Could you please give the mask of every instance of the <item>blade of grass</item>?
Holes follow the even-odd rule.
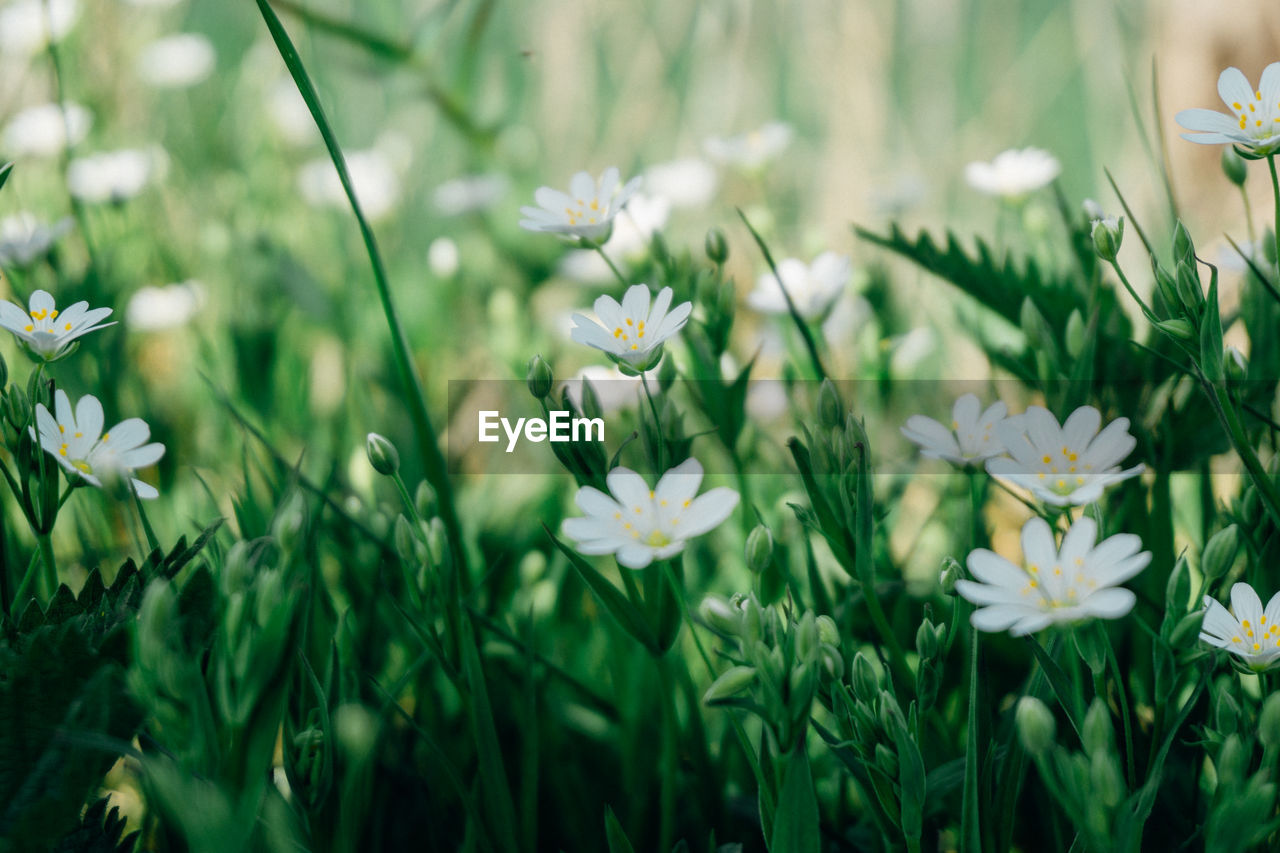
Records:
[[[315,121],[357,221],[362,238],[371,263],[374,281],[391,335],[395,359],[408,400],[409,413],[413,422],[427,479],[436,491],[455,570],[465,594],[469,586],[466,554],[445,460],[429,415],[422,386],[412,363],[407,339],[394,305],[387,273],[376,239],[359,203],[340,147],[322,108],[318,94],[288,34],[267,0],[255,0],[276,46]]]

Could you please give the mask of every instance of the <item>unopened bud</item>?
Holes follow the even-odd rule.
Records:
[[[413,526],[405,516],[402,514],[397,517],[394,527],[393,541],[395,549],[401,560],[408,565],[417,563],[418,542],[413,530]]]
[[[708,626],[719,633],[727,635],[733,635],[737,633],[742,621],[742,612],[733,607],[723,599],[716,596],[709,596],[702,601],[699,607],[699,615]]]
[[[1242,352],[1234,346],[1228,346],[1225,351],[1224,366],[1227,379],[1233,382],[1242,382],[1247,378],[1248,370],[1248,363]]]
[[[1110,712],[1102,698],[1095,698],[1086,714],[1082,727],[1081,736],[1086,752],[1092,756],[1105,753],[1111,749],[1113,734],[1113,727],[1110,717]]]
[[[748,568],[756,574],[762,573],[772,562],[774,546],[773,536],[769,528],[764,525],[757,525],[750,533],[747,538],[745,548],[745,555]]]
[[[1196,340],[1195,328],[1187,320],[1180,318],[1156,322],[1155,326],[1164,332],[1175,338],[1186,341],[1192,341]]]
[[[1179,261],[1174,269],[1176,274],[1175,281],[1178,295],[1185,310],[1194,316],[1198,317],[1205,301],[1203,290],[1194,259],[1187,261]]]
[[[919,626],[916,633],[916,649],[923,661],[933,660],[937,656],[939,649],[938,638],[934,626],[930,620],[926,618]]]
[[[436,515],[436,494],[434,488],[424,479],[419,484],[414,495],[414,504],[419,517],[425,519]]]
[[[553,373],[548,363],[539,355],[535,355],[529,362],[526,375],[526,383],[530,393],[536,400],[543,400],[550,394],[554,380]]]
[[[1202,554],[1201,569],[1207,581],[1214,581],[1227,573],[1235,561],[1239,540],[1237,525],[1231,525],[1216,533],[1206,544]]]
[[[749,687],[756,679],[757,671],[754,667],[746,666],[734,666],[727,670],[717,678],[704,694],[703,701],[707,704],[714,704],[731,698]]]
[[[400,463],[398,451],[388,439],[376,433],[370,432],[367,437],[366,449],[372,467],[380,474],[387,476],[394,475],[398,470]]]
[[[1083,318],[1079,310],[1075,309],[1069,314],[1065,328],[1064,339],[1068,354],[1073,358],[1079,358],[1083,352],[1085,344],[1085,326]]]
[[[1280,745],[1280,693],[1273,692],[1265,700],[1260,711],[1258,721],[1258,737],[1264,748],[1269,749],[1274,749]]]
[[[1229,181],[1239,187],[1243,187],[1247,178],[1247,165],[1244,159],[1236,152],[1232,146],[1223,146],[1221,161],[1222,170]]]
[[[957,581],[964,578],[964,572],[963,568],[959,562],[953,558],[949,557],[944,562],[943,568],[940,578],[940,586],[943,593],[947,595],[953,595]]]
[[[712,227],[705,236],[704,248],[708,258],[717,265],[723,265],[727,259],[729,252],[726,239],[721,229]]]
[[[1111,217],[1095,220],[1092,224],[1091,234],[1095,250],[1101,259],[1110,262],[1115,261],[1122,243],[1124,230],[1124,217]]]
[[[844,424],[844,408],[837,389],[830,379],[824,379],[819,392],[818,407],[819,421],[822,426],[831,429],[840,429]]]
[[[820,641],[824,644],[838,649],[840,646],[840,638],[838,629],[836,623],[830,616],[821,615],[816,618],[816,624]]]
[[[1180,220],[1175,227],[1173,256],[1176,263],[1195,264],[1195,253],[1193,241],[1188,231]]]
[[[855,656],[853,664],[853,687],[855,696],[864,702],[870,704],[880,691],[880,684],[873,665],[862,652],[858,652]]]
[[[1041,699],[1030,696],[1025,696],[1019,700],[1016,708],[1015,717],[1019,739],[1025,750],[1034,757],[1042,756],[1054,743],[1056,724],[1052,713]]]

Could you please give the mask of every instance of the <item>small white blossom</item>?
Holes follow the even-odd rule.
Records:
[[[89,309],[86,301],[78,302],[61,311],[57,309],[52,295],[42,289],[31,294],[28,311],[9,301],[0,301],[0,326],[14,334],[20,345],[36,359],[52,362],[66,355],[75,340],[92,331],[114,324],[100,322],[112,313],[112,308]]]
[[[610,495],[587,485],[579,489],[574,501],[586,516],[564,520],[563,529],[566,535],[578,542],[577,549],[584,554],[614,554],[619,564],[632,569],[642,569],[655,560],[669,559],[682,551],[688,540],[710,531],[727,519],[739,502],[739,493],[723,486],[697,496],[704,470],[695,459],[690,458],[666,472],[652,490],[638,473],[619,466],[608,473],[606,480]]]
[[[1011,149],[998,154],[992,162],[970,162],[965,169],[966,180],[974,188],[984,193],[1015,201],[1051,183],[1060,173],[1061,165],[1057,159],[1042,149],[1030,147],[1023,149]]]
[[[296,83],[289,77],[283,77],[274,82],[266,91],[264,106],[269,120],[286,143],[296,146],[307,145],[320,139],[319,131],[304,98],[298,91]]]
[[[614,219],[640,187],[641,177],[633,178],[619,189],[620,171],[615,167],[608,167],[597,182],[586,172],[578,172],[571,179],[568,195],[545,185],[535,192],[537,207],[525,206],[521,208],[522,219],[519,224],[524,229],[537,232],[553,233],[592,242],[599,242],[610,234]]]
[[[500,201],[508,192],[510,183],[506,176],[498,173],[462,176],[442,183],[435,190],[432,197],[434,206],[439,213],[446,216],[456,216],[483,211],[492,207]]]
[[[789,314],[784,287],[800,316],[811,320],[824,313],[842,294],[852,275],[852,265],[849,257],[828,250],[817,256],[811,264],[790,257],[776,263],[778,277],[767,271],[757,279],[756,287],[747,297],[748,304],[757,311],[773,314]]]
[[[45,49],[50,41],[59,41],[71,30],[79,16],[78,0],[16,0],[0,8],[0,53],[29,57]]]
[[[457,243],[449,237],[438,237],[429,244],[427,254],[428,266],[436,277],[445,279],[450,278],[458,271],[460,264],[460,255]]]
[[[1009,456],[989,459],[985,466],[991,475],[1031,491],[1035,497],[1050,505],[1061,506],[1083,505],[1098,500],[1106,487],[1142,473],[1144,465],[1121,470],[1120,464],[1136,446],[1136,440],[1128,431],[1128,418],[1118,418],[1100,432],[1101,413],[1093,406],[1083,406],[1075,410],[1061,426],[1053,415],[1043,407],[1031,406],[1023,415],[1007,419],[995,429]]]
[[[213,71],[216,63],[216,54],[212,44],[206,36],[198,33],[181,33],[160,38],[143,48],[137,60],[137,73],[141,80],[152,87],[169,89],[190,87],[207,79]]]
[[[402,182],[389,157],[378,147],[353,151],[345,153],[347,171],[362,210],[371,221],[383,219],[394,210],[399,202]],[[315,159],[303,165],[298,174],[298,185],[304,200],[317,207],[349,208],[349,202],[336,169],[328,156]]]
[[[644,172],[645,187],[651,195],[664,199],[674,208],[700,207],[711,201],[718,187],[718,176],[713,166],[697,157],[682,159],[653,165]]]
[[[205,302],[205,290],[197,280],[188,280],[159,287],[147,286],[140,289],[130,297],[125,310],[125,324],[135,331],[155,332],[178,328],[187,324],[197,315]]]
[[[56,419],[43,404],[37,404],[35,413],[41,447],[53,456],[63,468],[95,486],[102,487],[104,479],[130,477],[133,489],[139,498],[150,499],[159,496],[155,488],[131,476],[135,470],[154,464],[165,452],[161,443],[147,443],[151,433],[148,425],[140,418],[129,418],[103,433],[104,415],[100,400],[88,394],[78,401],[74,414],[67,393],[60,389],[55,392]]]
[[[84,107],[73,103],[62,104],[48,103],[24,109],[12,117],[5,127],[3,137],[5,153],[11,156],[53,156],[59,154],[70,145],[76,145],[85,138],[92,123],[91,115]]]
[[[580,313],[573,315],[574,327],[571,331],[573,341],[604,351],[620,363],[639,369],[648,369],[656,363],[655,354],[660,354],[660,346],[684,326],[692,310],[692,303],[685,302],[670,309],[673,292],[670,287],[664,287],[651,304],[651,293],[647,284],[636,284],[627,289],[621,304],[607,295],[600,296],[592,306],[599,321],[594,321]]]
[[[784,122],[771,122],[758,129],[729,137],[712,137],[705,140],[704,151],[715,162],[749,171],[757,170],[778,157],[789,145],[793,135],[792,127]]]
[[[1058,548],[1051,527],[1039,516],[1028,520],[1021,530],[1022,564],[1014,563],[984,548],[970,552],[966,564],[975,581],[957,580],[955,589],[960,595],[980,607],[970,616],[973,626],[988,633],[1009,630],[1014,637],[1033,633],[1053,624],[1065,624],[1093,618],[1114,619],[1128,614],[1137,599],[1132,591],[1117,586],[1140,572],[1151,560],[1150,552],[1141,551],[1142,541],[1134,534],[1116,534],[1096,544],[1097,523],[1087,516],[1074,521]]]
[[[167,169],[168,157],[162,149],[154,147],[145,150],[130,149],[94,154],[77,158],[70,163],[67,174],[68,188],[76,198],[89,203],[122,202],[138,195],[153,181],[159,179]]]
[[[1007,407],[1003,401],[996,402],[983,411],[977,396],[971,393],[958,397],[953,407],[951,423],[949,427],[923,415],[912,415],[901,429],[903,435],[921,448],[922,455],[929,458],[946,460],[960,467],[981,465],[989,458],[1002,455],[1005,451],[995,428],[1006,419]]]
[[[50,225],[43,225],[33,214],[23,211],[0,220],[0,267],[11,267],[24,268],[46,255],[57,241],[73,229],[73,219],[66,217]]]
[[[1205,607],[1200,640],[1239,656],[1247,667],[1256,671],[1264,670],[1280,657],[1280,593],[1274,594],[1264,609],[1260,597],[1248,583],[1239,582],[1233,585],[1231,592],[1232,613],[1217,601],[1207,596],[1204,600]]]
[[[670,213],[670,204],[666,199],[637,193],[615,221],[611,235],[601,248],[608,256],[633,258],[644,254],[654,233],[658,232],[666,223]],[[611,280],[614,273],[599,253],[591,249],[577,249],[566,253],[558,265],[558,273],[575,281],[587,283]]]
[[[1219,95],[1230,110],[1230,115],[1206,109],[1188,109],[1177,113],[1176,120],[1183,128],[1194,132],[1181,134],[1183,139],[1202,144],[1237,144],[1259,155],[1267,155],[1280,149],[1280,62],[1269,64],[1263,71],[1259,87],[1255,90],[1241,71],[1233,67],[1226,68],[1219,77],[1218,86]]]

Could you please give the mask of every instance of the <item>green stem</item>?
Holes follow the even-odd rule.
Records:
[[[642,371],[640,375],[643,390],[653,419],[657,456],[657,470],[655,476],[660,477],[667,471],[666,449],[666,443],[662,428],[661,420],[649,387],[647,383],[647,373]]]
[[[1117,688],[1125,740],[1127,777],[1130,790],[1134,789],[1137,783],[1135,768],[1135,758],[1134,747],[1127,690],[1114,648],[1106,631],[1099,625],[1097,629],[1103,636],[1106,643],[1108,657]]]
[[[1110,264],[1120,279],[1123,285],[1130,295],[1140,307],[1144,315],[1148,321],[1154,324],[1159,322],[1159,318],[1154,313],[1150,307],[1140,298],[1124,273],[1117,260],[1111,260]]]
[[[1251,478],[1259,495],[1273,522],[1280,528],[1280,493],[1263,466],[1249,440],[1225,384],[1210,384],[1206,381],[1208,396],[1214,406],[1227,433]]]
[[[15,619],[20,615],[21,609],[28,591],[37,575],[41,562],[39,552],[32,554],[27,568],[12,601],[11,616]]]
[[[1243,183],[1240,188],[1244,210],[1246,218],[1247,231],[1251,244],[1256,248],[1256,233],[1246,186]]]
[[[52,597],[57,588],[57,569],[52,544],[52,534],[48,532],[36,534],[42,563],[44,570],[37,581],[37,591],[47,599]]]
[[[625,287],[629,287],[631,285],[615,264],[604,250],[601,244],[592,244],[592,248],[602,257],[620,283]]]
[[[1280,273],[1280,177],[1277,173],[1277,168],[1275,162],[1275,153],[1267,156],[1267,158],[1273,191],[1273,199],[1275,215],[1273,222],[1273,244],[1276,255],[1277,271]],[[1279,273],[1276,280],[1280,281]]]
[[[961,849],[970,853],[979,853],[982,848],[981,840],[978,783],[979,748],[977,707],[978,703],[979,637],[977,628],[970,628],[970,643],[969,703],[966,738],[961,824]]]
[[[675,828],[677,773],[677,761],[679,749],[679,729],[674,697],[676,687],[675,680],[670,671],[670,656],[665,655],[655,658],[658,668],[660,685],[663,740],[661,758],[662,766],[660,791],[659,850],[668,850],[672,847]]]

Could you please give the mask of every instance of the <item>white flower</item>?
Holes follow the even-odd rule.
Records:
[[[26,267],[47,254],[57,240],[72,230],[74,221],[68,217],[49,225],[42,224],[33,214],[23,211],[0,220],[0,267]]]
[[[685,302],[669,310],[674,291],[669,287],[664,287],[650,306],[650,289],[645,283],[628,287],[621,304],[607,295],[600,296],[593,305],[598,323],[579,313],[573,315],[574,326],[570,336],[576,342],[602,350],[618,361],[639,369],[647,369],[657,362],[652,356],[660,353],[661,345],[684,326],[692,310],[692,303]]]
[[[200,83],[209,77],[216,65],[216,54],[212,44],[206,36],[198,33],[180,33],[161,38],[143,48],[137,60],[137,72],[140,79],[145,83],[156,88],[184,88]]]
[[[706,204],[714,197],[719,179],[713,166],[699,158],[686,158],[650,166],[644,173],[645,188],[654,196],[665,199],[672,207],[679,208],[699,207]]]
[[[195,279],[158,287],[148,286],[141,288],[130,298],[125,310],[125,324],[133,330],[153,332],[177,328],[187,324],[199,311],[203,305],[205,297],[204,287]]]
[[[812,319],[823,313],[841,296],[853,272],[850,257],[830,251],[817,255],[811,265],[794,258],[784,259],[776,264],[782,287],[771,271],[758,277],[755,289],[747,297],[748,304],[757,311],[774,314],[788,314],[789,310],[783,290],[784,286],[801,318]]]
[[[114,202],[119,203],[138,195],[149,183],[163,175],[167,168],[168,158],[162,149],[153,147],[147,150],[129,149],[95,154],[77,158],[70,163],[67,176],[70,192],[81,201],[92,203]]]
[[[1106,215],[1101,205],[1095,200],[1090,198],[1085,198],[1081,205],[1083,211],[1089,221],[1093,221],[1106,218]]]
[[[347,170],[362,211],[372,222],[381,219],[394,210],[400,198],[401,181],[388,157],[377,148],[349,152],[345,154]],[[298,185],[304,200],[316,207],[348,208],[349,203],[336,169],[328,156],[310,161],[301,168],[298,175]]]
[[[1233,585],[1231,592],[1232,614],[1217,601],[1207,596],[1204,600],[1205,608],[1200,639],[1209,644],[1226,650],[1240,657],[1249,668],[1258,671],[1268,668],[1280,655],[1280,592],[1273,596],[1264,609],[1258,594],[1249,584],[1241,582]]]
[[[602,247],[603,251],[611,257],[631,257],[644,254],[653,235],[665,225],[670,213],[670,204],[666,199],[637,193],[627,206],[615,220],[612,233]],[[558,273],[573,280],[586,283],[605,281],[613,278],[613,273],[608,264],[596,251],[589,249],[578,249],[566,253],[558,265]]]
[[[1130,612],[1136,600],[1134,593],[1117,585],[1139,573],[1151,560],[1150,552],[1140,551],[1143,542],[1134,534],[1116,534],[1095,545],[1098,527],[1092,518],[1082,517],[1073,523],[1063,538],[1061,548],[1056,547],[1052,528],[1037,516],[1026,522],[1021,531],[1022,563],[1018,565],[984,548],[969,553],[967,564],[970,573],[977,581],[957,580],[956,592],[979,607],[971,616],[973,626],[988,633],[1009,630],[1014,637],[1033,633],[1052,624],[1064,624],[1092,618],[1116,619]]]
[[[1011,149],[998,154],[992,162],[971,162],[966,167],[965,174],[967,182],[974,188],[984,193],[1011,200],[1015,200],[1049,184],[1057,177],[1061,170],[1060,162],[1049,153],[1041,149],[1031,147],[1023,149]]]
[[[154,464],[165,452],[161,443],[146,443],[151,435],[148,425],[139,418],[131,418],[121,422],[107,432],[103,432],[104,416],[101,402],[91,395],[82,396],[73,412],[66,392],[60,389],[55,394],[56,419],[43,404],[36,404],[36,417],[40,443],[68,472],[76,474],[95,486],[102,487],[104,478],[130,477],[134,470]],[[155,488],[137,479],[131,479],[133,488],[139,498],[150,499],[159,496]]]
[[[1177,113],[1176,120],[1183,128],[1195,132],[1181,134],[1182,138],[1201,144],[1238,144],[1259,155],[1274,153],[1280,146],[1280,61],[1269,65],[1264,69],[1258,89],[1254,89],[1241,71],[1233,67],[1226,68],[1219,77],[1218,86],[1219,95],[1231,111],[1230,115],[1206,109],[1188,109]]]
[[[483,211],[497,204],[507,193],[510,183],[505,175],[497,173],[462,176],[440,184],[433,193],[433,202],[438,212],[446,216],[454,216]]]
[[[111,308],[89,309],[86,301],[78,302],[61,311],[57,310],[53,296],[44,290],[37,290],[31,295],[28,311],[9,301],[0,301],[0,326],[14,334],[20,344],[35,358],[51,363],[67,354],[72,342],[90,332],[115,323],[99,323],[113,312]]]
[[[577,549],[584,554],[615,554],[620,565],[634,569],[644,568],[654,560],[665,560],[681,552],[689,539],[710,531],[727,519],[739,502],[739,494],[732,489],[721,486],[696,497],[703,475],[703,468],[691,458],[664,473],[653,490],[638,473],[621,467],[610,470],[606,480],[611,495],[589,486],[580,488],[574,501],[587,517],[565,519],[563,533],[578,542]]]
[[[990,458],[1006,452],[994,428],[1006,419],[1007,407],[1003,401],[996,402],[983,411],[976,395],[969,393],[958,398],[954,404],[949,428],[935,420],[922,415],[912,415],[901,429],[902,434],[920,447],[924,457],[949,461],[960,467],[980,465]]]
[[[27,108],[15,115],[4,128],[3,139],[5,151],[9,156],[51,156],[59,154],[70,145],[78,144],[85,138],[92,123],[91,115],[84,107],[73,103],[62,104],[48,103]]]
[[[989,459],[985,466],[991,475],[1027,489],[1046,504],[1061,506],[1083,505],[1098,500],[1105,488],[1143,472],[1143,464],[1122,471],[1120,464],[1136,446],[1136,440],[1128,431],[1128,418],[1116,419],[1099,433],[1102,414],[1093,406],[1083,406],[1075,410],[1061,426],[1053,415],[1043,407],[1031,406],[1023,415],[1008,418],[995,429],[1009,456]]]
[[[456,242],[448,237],[438,237],[429,244],[427,255],[428,265],[434,275],[443,279],[451,278],[458,270],[460,263],[459,249]]]
[[[544,185],[534,193],[538,207],[522,206],[520,226],[531,231],[561,234],[566,237],[598,242],[609,234],[615,217],[639,189],[641,178],[635,177],[619,189],[619,170],[615,167],[608,167],[597,182],[586,172],[578,172],[571,179],[568,195]]]
[[[273,83],[267,91],[264,105],[269,119],[287,143],[297,146],[302,146],[320,139],[320,134],[304,98],[299,92],[292,78],[284,77]]]
[[[789,125],[782,122],[771,122],[756,130],[730,137],[712,137],[705,140],[703,149],[711,159],[720,164],[733,166],[749,171],[757,170],[780,155],[790,143],[793,133]]]
[[[0,8],[0,52],[20,56],[31,56],[45,49],[51,40],[56,42],[65,36],[76,22],[79,12],[77,0],[17,0]]]

